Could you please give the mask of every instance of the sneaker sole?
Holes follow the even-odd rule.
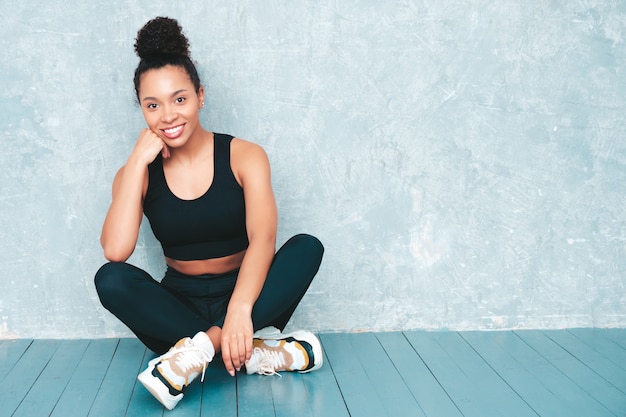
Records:
[[[176,396],[171,395],[167,387],[157,378],[152,375],[153,366],[149,366],[148,368],[139,374],[137,378],[142,384],[163,406],[169,410],[172,410],[183,397],[182,393]]]

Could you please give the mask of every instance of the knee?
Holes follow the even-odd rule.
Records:
[[[123,291],[123,283],[126,279],[128,275],[128,269],[131,265],[119,262],[110,262],[103,265],[97,272],[94,279],[94,283],[99,297],[102,303],[105,307],[115,300],[118,299]]]
[[[114,262],[108,262],[101,267],[96,273],[94,280],[95,286],[98,291],[107,287],[121,275],[120,271],[123,267],[120,263]]]
[[[314,236],[307,234],[299,234],[292,237],[291,239],[298,247],[302,248],[303,252],[314,258],[321,260],[324,252],[324,247],[320,240]]]

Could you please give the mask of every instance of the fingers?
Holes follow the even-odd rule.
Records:
[[[239,371],[245,362],[245,342],[242,334],[233,334],[222,339],[222,354],[225,366],[231,376],[235,376],[235,371]]]
[[[159,136],[155,131],[149,130],[160,142],[162,146],[161,150],[161,154],[164,159],[166,159],[170,157],[170,150],[168,146],[166,144]]]
[[[237,334],[226,335],[222,340],[222,355],[225,366],[230,375],[234,376],[236,371],[240,371],[252,354],[252,334],[248,335],[243,333],[235,333]]]
[[[221,335],[221,343],[222,355],[226,369],[233,377],[236,371],[240,371],[242,367],[250,357],[252,352],[253,338],[253,325],[249,312],[235,309],[228,311],[225,320]]]
[[[245,358],[244,363],[250,359],[252,354],[253,348],[253,339],[252,335],[246,339],[245,354]]]
[[[164,158],[170,157],[170,152],[164,141],[154,132],[149,129],[143,129],[140,134],[134,149],[133,154],[138,160],[147,165],[153,161],[160,152]]]
[[[164,144],[163,143],[163,147],[161,152],[164,159],[166,159],[170,157],[170,151],[168,146]]]
[[[222,356],[225,367],[227,371],[231,376],[235,376],[235,368],[231,359],[231,357],[230,348],[228,344],[223,341],[222,342],[221,350],[222,352]]]

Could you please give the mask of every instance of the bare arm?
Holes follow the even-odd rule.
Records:
[[[246,225],[250,242],[240,269],[236,285],[229,303],[226,318],[222,332],[221,350],[226,368],[233,376],[235,369],[239,370],[252,353],[252,336],[253,330],[251,318],[252,309],[262,289],[275,252],[277,224],[277,209],[271,185],[271,176],[268,158],[261,147],[247,142],[239,141],[233,144],[237,147],[237,165],[235,169],[243,187],[246,206]]]
[[[144,129],[141,133],[136,145],[127,162],[117,173],[113,183],[112,201],[103,225],[101,237],[101,244],[103,248],[105,258],[111,261],[120,262],[126,261],[134,251],[142,218],[142,210],[143,198],[147,184],[147,167],[161,151],[164,156],[169,156],[168,150],[161,139],[148,129]]]

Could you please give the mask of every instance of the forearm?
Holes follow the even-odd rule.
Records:
[[[129,160],[117,177],[115,183],[112,202],[104,222],[101,237],[101,243],[106,258],[112,261],[125,261],[133,252],[137,241],[138,233],[142,217],[142,194],[146,168],[142,165]]]
[[[263,287],[264,283],[275,253],[275,234],[271,234],[263,237],[257,237],[251,240],[239,272],[236,285],[230,300],[228,309],[247,313],[251,314],[253,306],[257,299]]]

